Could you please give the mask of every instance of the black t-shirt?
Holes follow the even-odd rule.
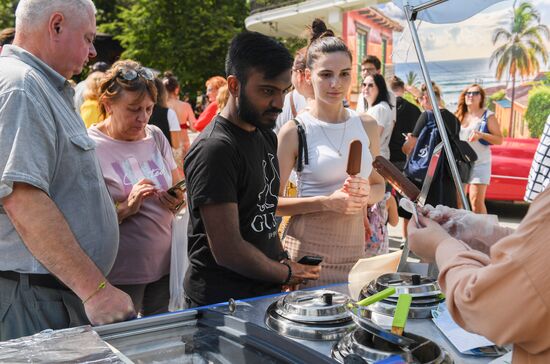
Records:
[[[421,114],[420,110],[413,104],[399,96],[396,99],[396,122],[389,141],[390,157],[390,161],[394,163],[399,162],[406,162],[406,156],[401,149],[405,141],[405,137],[401,134],[407,134],[412,132]]]
[[[218,265],[212,255],[199,209],[203,205],[233,202],[238,204],[240,231],[242,238],[260,250],[269,258],[277,260],[283,250],[278,236],[275,218],[280,181],[277,154],[277,140],[273,131],[257,129],[252,132],[245,131],[218,115],[198,137],[185,158],[184,167],[187,181],[190,216],[188,250],[190,265],[187,271],[184,284],[186,295],[196,304],[203,305],[227,301],[230,298],[238,299],[280,292],[281,285],[245,277]]]

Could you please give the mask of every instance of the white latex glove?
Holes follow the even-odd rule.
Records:
[[[470,211],[460,209],[456,209],[441,205],[436,206],[435,208],[430,205],[426,205],[421,209],[421,213],[425,216],[437,222],[453,237],[464,242],[474,249],[487,253],[492,245],[502,238],[512,233],[512,229],[501,227],[498,223],[498,217],[495,215],[476,214]]]

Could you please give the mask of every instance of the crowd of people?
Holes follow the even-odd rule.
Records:
[[[444,108],[439,87],[433,83],[436,99],[431,102],[426,85],[412,90],[416,103],[405,100],[405,85],[399,78],[383,79],[380,60],[370,54],[362,63],[362,90],[356,110],[347,107],[354,59],[346,44],[318,18],[311,24],[309,44],[292,57],[281,43],[260,33],[244,32],[235,36],[228,48],[224,77],[214,76],[206,82],[208,105],[197,117],[188,102],[178,99],[181,91],[177,78],[168,71],[160,76],[140,63],[125,59],[110,65],[95,63],[85,81],[74,89],[69,80],[82,71],[87,61],[95,56],[95,7],[91,0],[20,0],[17,10],[14,38],[1,44],[0,74],[0,341],[51,329],[88,324],[99,325],[168,311],[173,216],[186,207],[189,214],[188,267],[184,282],[186,308],[346,281],[350,270],[359,259],[388,252],[387,224],[396,225],[399,213],[396,200],[400,198],[372,167],[373,158],[383,155],[420,186],[424,179],[411,161],[434,152],[429,146],[441,139],[434,120],[434,107],[438,107],[450,140],[468,142],[478,156],[462,183],[468,186],[474,213],[458,209],[457,193],[447,161],[439,164],[424,208],[418,222],[406,224],[411,249],[426,261],[436,261],[441,271],[439,281],[456,322],[499,343],[515,343],[514,358],[520,362],[543,362],[550,358],[550,339],[543,334],[550,317],[548,286],[545,243],[550,192],[543,188],[516,232],[486,221],[484,196],[490,177],[490,144],[502,144],[502,136],[494,115],[486,109],[483,87],[474,83],[462,92],[456,114]],[[360,172],[348,174],[349,145],[354,139],[362,142]],[[318,256],[323,262],[318,266],[298,263],[303,256]],[[185,178],[188,190],[169,188]],[[291,216],[280,232],[278,216]],[[187,130],[201,132],[191,145]],[[290,184],[295,186],[296,196],[288,194]],[[524,314],[520,317],[514,314],[519,306]]]

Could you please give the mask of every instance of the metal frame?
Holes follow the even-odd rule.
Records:
[[[414,7],[410,5],[408,0],[404,0],[404,10],[406,15],[406,19],[410,30],[422,73],[427,87],[430,100],[433,110],[437,126],[439,130],[448,162],[451,169],[451,173],[456,187],[459,192],[464,209],[471,210],[469,203],[463,188],[462,183],[452,150],[447,132],[442,118],[432,85],[431,80],[424,57],[417,30],[415,24],[416,17],[418,12],[433,7],[448,0],[431,0]]]

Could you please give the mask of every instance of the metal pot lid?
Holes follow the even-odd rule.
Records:
[[[401,294],[409,294],[414,297],[436,296],[441,294],[441,291],[438,282],[430,278],[421,276],[417,274],[399,272],[401,273],[392,273],[384,274],[379,277],[369,285],[373,289],[377,292],[379,292],[389,287],[393,287],[397,290],[393,296],[397,297]]]
[[[356,327],[350,315],[346,309],[346,305],[350,301],[349,297],[343,294],[327,290],[317,290],[313,291],[297,291],[289,294],[272,303],[267,309],[265,322],[267,327],[285,336],[308,340],[338,340]]]
[[[277,301],[276,308],[277,314],[289,320],[304,323],[316,323],[344,321],[350,321],[350,316],[346,309],[346,305],[351,301],[347,295],[333,291],[322,289],[321,290],[305,291],[297,291],[290,293]]]
[[[394,355],[398,355],[404,358],[408,363],[435,364],[443,364],[452,363],[451,359],[444,350],[435,343],[427,339],[420,336],[408,333],[404,333],[408,338],[413,340],[418,344],[407,349],[384,341],[368,332],[358,329],[346,335],[337,343],[333,346],[332,353],[332,357],[341,363],[347,362],[347,358],[351,356],[359,356],[367,363],[377,362],[388,358]]]

